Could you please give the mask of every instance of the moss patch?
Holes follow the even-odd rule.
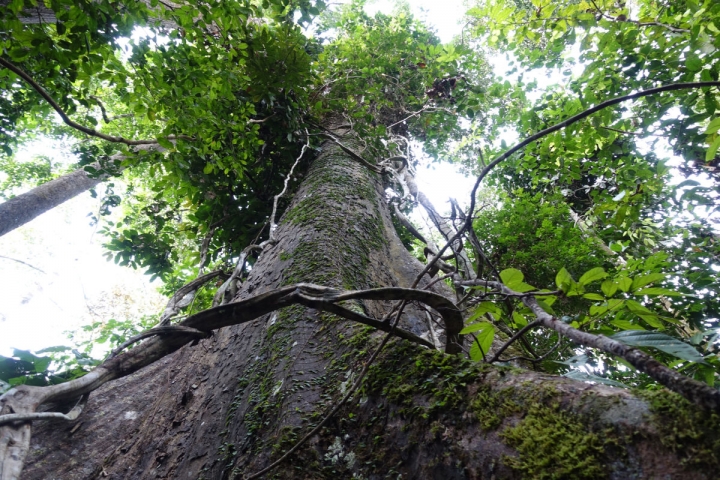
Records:
[[[560,411],[557,405],[550,407],[533,403],[528,409],[526,416],[515,426],[504,430],[500,435],[508,444],[519,452],[519,457],[506,457],[505,464],[522,473],[523,478],[544,479],[579,479],[604,478],[607,474],[602,460],[606,443],[595,433],[588,431],[586,425],[579,417]]]
[[[664,390],[658,391],[637,391],[635,394],[649,402],[652,415],[651,420],[659,433],[659,437],[663,445],[677,454],[683,464],[689,467],[706,471],[712,471],[720,468],[720,415],[702,410],[675,393]]]
[[[440,352],[419,348],[406,342],[393,342],[386,348],[386,353],[381,360],[371,367],[367,381],[367,388],[373,392],[379,392],[390,401],[403,406],[401,413],[410,416],[421,416],[425,418],[438,411],[452,409],[460,407],[468,402],[467,385],[472,382],[488,367],[461,357],[446,355]],[[427,397],[430,401],[416,402],[416,397]]]

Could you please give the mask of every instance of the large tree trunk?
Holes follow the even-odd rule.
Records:
[[[268,478],[534,478],[713,478],[718,423],[664,392],[643,400],[625,391],[514,369],[484,366],[398,341],[391,342],[370,373],[365,387],[313,439]],[[332,315],[298,306],[272,313],[254,322],[219,330],[213,337],[189,345],[134,374],[108,384],[92,394],[84,413],[75,423],[36,422],[23,479],[243,478],[269,464],[315,424],[351,383],[378,342],[378,334]],[[409,286],[422,267],[403,247],[392,228],[380,179],[332,145],[327,144],[314,162],[277,231],[278,244],[264,251],[236,299],[242,299],[285,285],[308,282],[353,290],[385,286]],[[426,312],[413,307],[404,315],[401,326],[421,336],[429,331]],[[390,303],[357,302],[349,307],[380,319],[390,310]]]

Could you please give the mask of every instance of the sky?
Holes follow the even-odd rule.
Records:
[[[57,345],[71,345],[66,334],[94,321],[135,318],[161,310],[167,300],[156,292],[159,282],[149,283],[149,278],[140,271],[118,266],[104,258],[103,236],[97,233],[98,225],[92,225],[89,216],[97,213],[102,190],[99,186],[97,199],[85,193],[42,215],[26,225],[0,238],[0,355],[11,356],[13,348],[35,351]],[[423,165],[417,169],[417,182],[439,211],[448,211],[448,191],[464,204],[474,181],[457,172],[451,165]],[[462,29],[459,23],[466,8],[460,0],[433,2],[425,0],[409,0],[409,4],[417,16],[434,26],[442,42],[449,42]],[[26,156],[42,154],[61,159],[66,146],[44,142],[32,145],[24,151]],[[368,4],[367,11],[371,14],[377,12],[391,13],[394,4],[385,0]]]

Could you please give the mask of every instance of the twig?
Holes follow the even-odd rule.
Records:
[[[671,25],[661,23],[656,21],[650,22],[641,22],[636,20],[632,20],[627,18],[622,18],[618,16],[614,16],[607,14],[602,10],[599,7],[594,0],[590,0],[593,5],[599,14],[603,17],[616,22],[620,22],[633,23],[640,27],[651,26],[659,26],[667,29],[674,33],[688,33],[691,31],[687,29],[678,28]]]
[[[66,414],[58,412],[40,412],[13,414],[0,415],[0,426],[11,423],[48,419],[59,419],[69,421],[74,421],[79,417],[87,403],[90,394],[83,394],[75,406]]]
[[[178,313],[180,309],[187,305],[181,304],[182,299],[194,292],[208,281],[222,274],[222,270],[217,270],[200,276],[178,289],[167,303],[166,307],[159,320],[159,325],[168,325],[172,317]]]
[[[284,186],[281,192],[274,196],[272,212],[270,218],[270,226],[268,243],[273,244],[277,242],[275,236],[275,231],[277,227],[275,220],[277,209],[278,201],[285,193],[287,191],[288,185],[294,170],[310,144],[310,137],[306,128],[305,130],[306,136],[306,142],[303,146],[299,155],[292,166],[284,181]]]
[[[651,355],[606,336],[587,333],[573,327],[557,319],[553,316],[545,312],[534,297],[530,296],[522,298],[523,304],[528,307],[544,327],[551,329],[577,343],[584,346],[595,348],[622,358],[639,370],[673,391],[677,392],[693,403],[709,410],[720,411],[720,391],[694,379],[685,376],[655,360]],[[518,294],[499,282],[489,282],[495,288],[501,289],[509,294]]]
[[[273,114],[263,119],[250,119],[246,122],[249,124],[258,124],[263,123],[271,118],[272,118],[276,115],[275,114],[274,112]]]
[[[47,274],[44,271],[30,264],[20,260],[9,257],[0,254],[0,258],[3,258],[9,260],[14,261],[27,266],[44,274]]]
[[[530,330],[540,325],[541,324],[540,320],[536,320],[529,323],[524,327],[516,333],[506,342],[500,347],[491,359],[486,362],[488,363],[493,363],[498,360],[501,354],[513,343],[521,337]]]
[[[541,356],[536,358],[532,358],[521,356],[512,357],[504,360],[499,360],[503,362],[524,361],[534,363],[540,362],[544,360],[556,350],[561,345],[562,341],[562,335],[558,334],[558,342],[548,351]]]

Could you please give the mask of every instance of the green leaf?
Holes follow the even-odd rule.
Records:
[[[686,68],[691,72],[696,72],[702,69],[703,63],[701,59],[697,55],[693,54],[688,54],[685,63]]]
[[[618,289],[618,285],[612,280],[611,279],[607,279],[601,284],[601,288],[606,297],[612,297]]]
[[[624,343],[631,346],[642,347],[651,347],[681,359],[697,363],[706,363],[700,353],[690,345],[680,340],[661,333],[635,330],[618,333],[609,338]]]
[[[592,282],[606,278],[608,274],[605,271],[602,267],[597,267],[588,271],[582,275],[578,282],[581,285],[586,285]]]
[[[566,287],[570,285],[574,282],[571,276],[568,271],[563,267],[557,274],[555,280],[557,287],[563,291],[567,291]]]
[[[478,324],[483,326],[473,331],[478,332],[472,340],[472,343],[470,347],[470,356],[472,360],[479,361],[483,360],[484,355],[487,355],[494,339],[495,333],[495,329],[493,325],[487,322],[482,322]]]
[[[674,296],[685,296],[682,293],[671,290],[664,288],[655,287],[651,287],[634,292],[634,294],[639,295],[647,295],[651,296],[655,295]]]
[[[660,273],[652,273],[645,275],[641,276],[637,276],[633,279],[630,289],[633,293],[638,289],[643,287],[653,282],[665,279],[665,275]]]
[[[518,284],[522,282],[525,276],[518,270],[513,268],[509,268],[500,272],[500,277],[503,283],[511,289],[510,285],[514,284]]]
[[[159,145],[169,150],[173,149],[174,147],[173,143],[168,140],[167,138],[159,137],[157,139]]]
[[[704,133],[708,135],[714,134],[720,130],[720,117],[718,117],[711,121]]]
[[[633,313],[638,314],[653,314],[653,312],[648,309],[635,300],[625,300],[626,307]]]
[[[481,316],[487,313],[492,313],[499,316],[501,312],[500,308],[492,302],[481,302],[473,313],[466,321],[468,323],[473,322]]]
[[[554,311],[551,307],[552,302],[550,302],[546,301],[548,297],[537,297],[536,299],[539,306],[546,312],[552,315],[556,315]],[[553,298],[555,297],[551,297],[549,298]]]
[[[564,376],[576,380],[587,381],[609,385],[624,388],[628,388],[624,383],[619,382],[594,375],[578,370],[573,370],[563,375]]]
[[[663,330],[664,326],[657,315],[653,314],[638,314],[638,316],[644,320],[648,324],[652,327],[656,329]]]
[[[475,323],[467,326],[463,328],[460,332],[461,335],[464,335],[478,331],[487,329],[493,325],[486,321],[480,321],[482,322]]]
[[[526,326],[528,322],[527,321],[527,320],[523,315],[516,311],[514,311],[512,315],[514,322],[518,325],[522,327]]]
[[[623,277],[619,279],[618,278],[617,283],[620,289],[624,292],[628,292],[631,287],[633,282],[630,278],[626,277]]]
[[[619,319],[615,319],[609,323],[623,330],[645,330],[645,328],[640,325],[632,323],[626,320]]]
[[[504,284],[509,288],[515,291],[520,293],[529,291],[536,290],[536,288],[524,282],[523,283],[524,275],[518,270],[513,268],[509,268],[500,272],[500,277]]]
[[[720,136],[719,136],[714,139],[714,140],[708,149],[706,153],[705,160],[706,162],[710,162],[714,159],[717,152],[720,147]]]
[[[590,299],[588,300],[604,301],[605,299],[605,297],[595,293],[587,293],[583,295],[583,298]]]

